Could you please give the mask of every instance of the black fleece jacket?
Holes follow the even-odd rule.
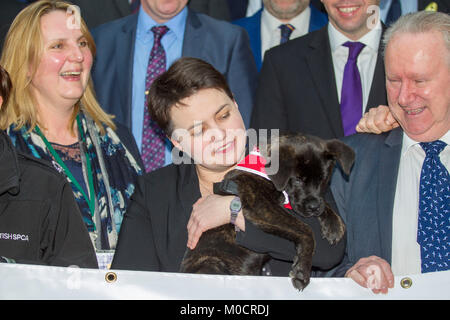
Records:
[[[4,257],[3,261],[13,261],[17,263],[94,268],[98,268],[95,252],[88,233],[81,216],[71,188],[67,181],[47,162],[16,152],[9,138],[4,132],[0,130],[0,256]]]

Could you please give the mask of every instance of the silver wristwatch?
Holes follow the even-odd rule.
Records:
[[[236,224],[236,221],[238,214],[242,207],[242,205],[241,201],[239,197],[235,196],[232,200],[230,204],[230,208],[231,214],[230,223],[234,225],[237,232],[241,230],[239,228]]]

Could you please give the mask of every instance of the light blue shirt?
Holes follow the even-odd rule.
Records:
[[[401,5],[401,9],[402,15],[409,13],[417,12],[418,10],[418,1],[416,0],[400,0]],[[386,19],[392,0],[381,0],[380,3],[380,19],[385,23]]]
[[[147,68],[150,55],[153,46],[154,36],[151,28],[159,24],[150,17],[141,7],[138,14],[133,69],[132,102],[132,133],[141,152],[142,140],[143,121],[145,98],[145,84]],[[161,42],[166,54],[166,71],[175,60],[182,56],[182,49],[186,22],[188,12],[186,6],[180,13],[164,24],[170,29],[162,38]],[[165,165],[172,163],[171,153],[172,145],[169,139],[166,139]]]

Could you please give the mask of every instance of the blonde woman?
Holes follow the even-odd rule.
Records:
[[[0,130],[0,160],[2,164],[0,172],[0,224],[1,228],[0,239],[0,262],[62,266],[76,265],[80,267],[97,268],[97,260],[90,240],[68,182],[44,162],[17,152],[5,132]],[[8,100],[11,90],[11,82],[8,74],[0,65],[0,110],[7,110]]]
[[[96,100],[91,83],[90,72],[95,52],[95,44],[84,22],[70,4],[60,1],[37,1],[20,12],[13,22],[7,35],[1,59],[1,63],[10,74],[14,86],[10,98],[10,107],[6,110],[2,110],[0,116],[0,127],[8,132],[14,145],[21,151],[52,162],[53,166],[68,178],[92,241],[96,250],[114,250],[116,245],[122,219],[130,197],[134,190],[135,179],[141,172],[141,160],[134,140],[129,132],[123,127],[116,127],[111,116],[103,111]]]

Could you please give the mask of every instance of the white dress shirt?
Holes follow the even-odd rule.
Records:
[[[364,43],[365,45],[358,57],[357,64],[361,79],[363,101],[361,115],[363,115],[365,109],[368,101],[374,73],[377,60],[378,52],[382,30],[380,21],[376,24],[378,25],[357,41]],[[348,59],[349,48],[342,45],[348,41],[352,41],[340,32],[330,23],[328,25],[328,33],[330,41],[337,91],[339,102],[341,101],[341,94],[344,70]]]
[[[248,0],[248,4],[246,12],[246,17],[249,17],[253,15],[262,8],[263,4],[262,5],[262,0]]]
[[[425,156],[425,152],[419,144],[404,134],[395,196],[393,211],[392,250],[392,262],[391,267],[395,276],[421,273],[421,267],[420,246],[417,241],[420,175]],[[440,140],[448,144],[440,154],[440,160],[448,171],[450,167],[450,130]]]
[[[280,44],[281,38],[281,30],[279,26],[284,23],[279,20],[271,14],[265,9],[264,9],[261,16],[261,57],[264,57],[264,53],[269,49]],[[287,23],[291,24],[295,28],[292,32],[289,39],[293,39],[304,35],[309,32],[309,27],[311,14],[311,10],[309,5],[304,11],[292,19]]]

